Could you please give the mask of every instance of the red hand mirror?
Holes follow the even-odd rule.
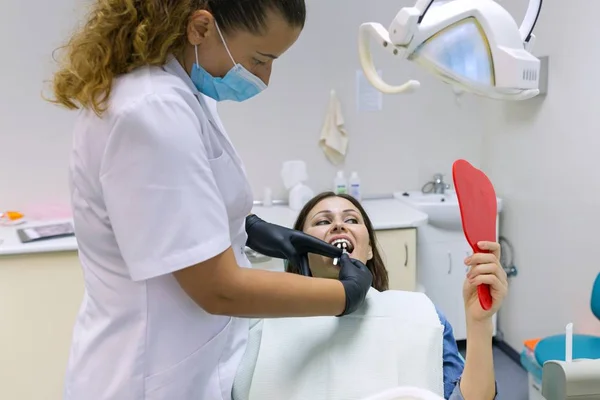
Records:
[[[488,251],[479,249],[477,243],[481,241],[496,242],[497,197],[493,185],[485,174],[464,160],[457,160],[453,165],[453,179],[459,204],[464,234],[474,253],[487,253]],[[484,310],[490,310],[493,302],[489,285],[485,284],[477,287],[480,304]]]

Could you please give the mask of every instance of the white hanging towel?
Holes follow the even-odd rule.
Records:
[[[331,90],[330,99],[328,109],[322,129],[319,145],[324,152],[329,161],[335,165],[341,164],[345,158],[348,146],[348,134],[344,127],[344,119],[342,115],[340,103],[334,90]]]

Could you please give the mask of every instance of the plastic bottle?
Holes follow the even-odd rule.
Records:
[[[349,181],[349,194],[357,200],[360,201],[361,199],[361,186],[360,179],[357,173],[358,172],[352,172]]]
[[[347,182],[345,178],[344,173],[341,169],[340,171],[338,171],[336,176],[334,180],[334,192],[337,194],[347,194],[348,192]]]
[[[263,206],[266,207],[271,207],[272,205],[272,190],[268,187],[267,186],[264,190],[263,199]]]
[[[300,182],[292,188],[289,192],[288,205],[290,209],[296,211],[300,211],[309,200],[314,196],[314,192],[307,186]]]

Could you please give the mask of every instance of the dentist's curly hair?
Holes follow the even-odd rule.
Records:
[[[54,98],[49,101],[65,106],[69,109],[89,108],[99,115],[106,111],[113,81],[117,77],[145,65],[159,66],[164,64],[170,54],[181,55],[187,43],[187,26],[194,11],[205,9],[211,12],[224,33],[239,29],[258,34],[264,31],[268,11],[272,10],[280,13],[291,26],[303,28],[306,16],[305,0],[98,0],[92,5],[87,21],[80,30],[73,35],[63,49],[65,53],[58,71],[54,76],[52,82]]]

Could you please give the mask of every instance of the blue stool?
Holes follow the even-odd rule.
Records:
[[[542,367],[546,361],[553,360],[565,361],[565,346],[566,342],[564,334],[543,338],[536,346],[534,351],[536,361]],[[573,359],[587,358],[588,359],[600,359],[600,337],[574,334],[573,337]],[[600,274],[598,274],[593,286],[591,300],[591,306],[592,312],[600,321]]]

